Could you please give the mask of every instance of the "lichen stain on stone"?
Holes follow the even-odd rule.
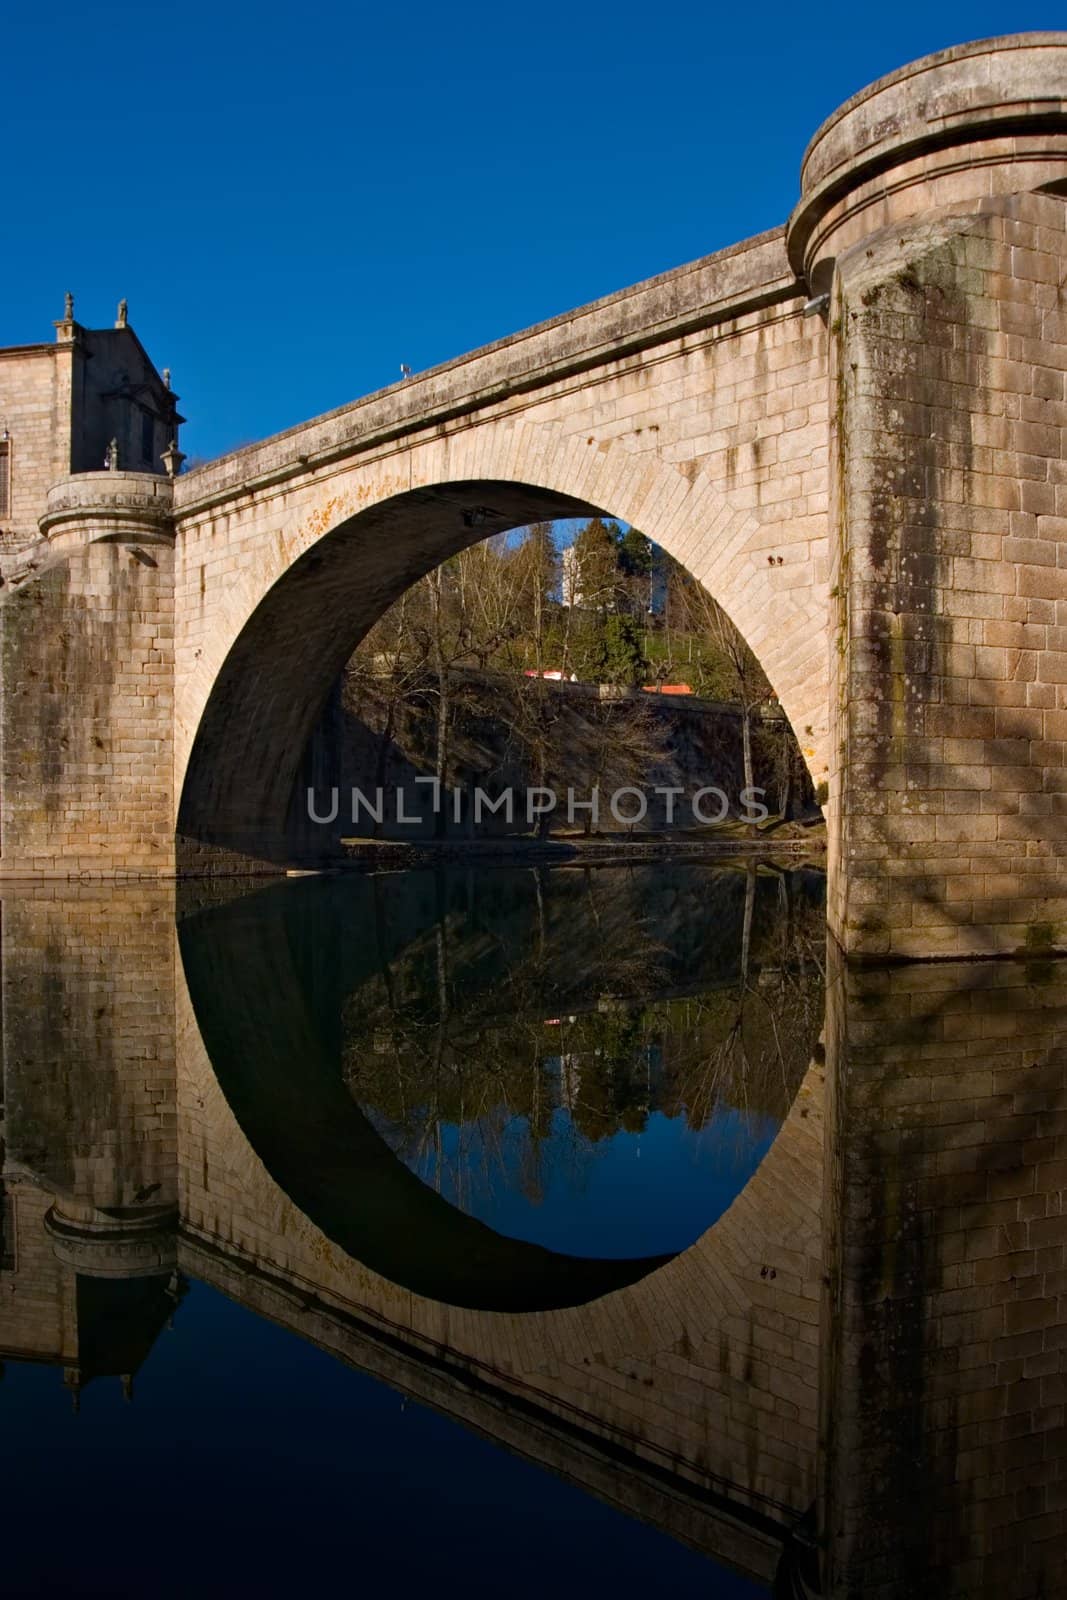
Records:
[[[345,496],[334,496],[310,513],[305,522],[302,530],[307,542],[315,542],[334,529],[348,513],[350,498]]]
[[[335,1250],[331,1243],[323,1234],[317,1232],[311,1236],[309,1242],[310,1252],[315,1259],[331,1269],[336,1269],[338,1264]]]
[[[365,478],[342,493],[332,496],[309,512],[294,534],[279,529],[277,537],[279,555],[286,566],[327,536],[337,531],[370,503],[379,503],[407,491],[406,486],[396,476],[369,481]]]
[[[898,614],[890,614],[889,622],[890,730],[892,738],[903,740],[908,732],[908,691],[905,644],[903,629],[903,618]]]

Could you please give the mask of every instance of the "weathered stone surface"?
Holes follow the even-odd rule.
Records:
[[[173,871],[172,766],[173,677],[173,550],[168,546],[94,542],[13,592],[0,607],[0,659],[3,665],[2,729],[3,807],[0,822],[0,860],[6,877],[166,874]]]
[[[839,258],[832,314],[837,391],[835,474],[836,737],[834,918],[848,946],[866,953],[972,955],[1067,944],[1067,902],[1063,720],[1067,699],[1057,623],[1067,546],[1057,538],[1056,518],[1037,512],[1067,492],[1060,483],[1067,339],[1056,305],[1067,246],[1067,205],[1056,196],[990,198],[979,217],[959,214],[874,235]]]
[[[1067,80],[1064,75],[1062,33],[1030,33],[963,44],[911,63],[850,98],[816,133],[805,152],[801,172],[802,198],[789,224],[789,259],[797,274],[828,288],[835,256],[880,228],[948,205],[975,207],[984,199],[1061,183],[1067,151]]]
[[[819,321],[801,316],[804,287],[789,280],[777,234],[518,338],[180,479],[176,485],[178,635],[175,776],[182,791],[178,831],[185,846],[225,847],[254,859],[285,858],[284,818],[299,759],[328,691],[359,637],[405,586],[446,555],[496,530],[542,518],[602,510],[648,530],[720,598],[761,658],[817,774],[825,775],[825,686],[826,338]],[[654,345],[630,349],[634,298],[656,334]]]

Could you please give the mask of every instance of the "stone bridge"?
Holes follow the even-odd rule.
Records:
[[[1067,34],[1031,34],[963,46],[902,69],[850,100],[817,132],[802,162],[800,200],[788,224],[177,477],[126,471],[73,472],[41,490],[39,536],[7,560],[3,629],[0,873],[8,877],[268,870],[299,863],[290,828],[297,771],[330,686],[363,633],[411,581],[466,544],[531,520],[603,512],[641,527],[710,589],[756,651],[797,735],[830,824],[831,925],[848,953],[918,957],[1067,948],[1063,758],[1067,740],[1067,315],[1063,303],[1067,177]]]

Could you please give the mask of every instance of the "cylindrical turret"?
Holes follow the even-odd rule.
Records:
[[[173,480],[160,474],[118,471],[101,471],[70,475],[49,488],[45,511],[39,521],[40,532],[55,548],[80,548],[92,543],[174,544],[172,514]]]
[[[978,209],[986,197],[1043,189],[1067,193],[1067,32],[1026,34],[970,43],[928,56],[887,76],[851,98],[817,131],[804,156],[801,172],[802,197],[787,227],[790,264],[816,295],[828,288],[835,258],[859,240],[883,228],[950,205]]]

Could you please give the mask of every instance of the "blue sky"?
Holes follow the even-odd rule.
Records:
[[[855,89],[917,56],[970,38],[1065,25],[1062,8],[1047,4],[731,5],[546,0],[535,7],[477,4],[280,4],[84,5],[14,1],[3,25],[4,202],[0,224],[0,344],[49,340],[69,287],[81,321],[108,326],[120,297],[158,366],[170,365],[188,418],[184,448],[209,457],[396,381],[402,361],[417,371],[781,222],[795,202],[800,155],[815,126]]]

